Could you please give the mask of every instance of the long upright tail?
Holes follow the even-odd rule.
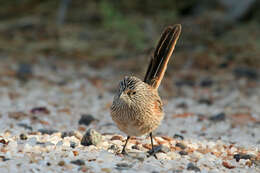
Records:
[[[148,83],[150,85],[154,88],[157,89],[159,86],[166,70],[168,62],[172,54],[175,47],[177,41],[181,32],[181,26],[182,25],[178,24],[176,25],[167,27],[162,34],[162,35],[158,43],[153,56],[148,67],[144,80],[144,82]]]

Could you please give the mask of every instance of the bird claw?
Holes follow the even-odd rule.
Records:
[[[127,152],[124,150],[122,150],[121,154],[126,155],[127,155]]]
[[[153,156],[156,158],[154,159],[158,159],[157,155],[156,157],[156,152],[153,150],[149,151],[148,150],[148,155],[149,153],[148,157]]]

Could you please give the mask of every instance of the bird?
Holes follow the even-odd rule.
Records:
[[[169,26],[165,28],[157,45],[151,59],[147,70],[145,75],[144,80],[142,80],[134,76],[125,76],[119,83],[116,94],[114,95],[113,102],[110,108],[110,114],[112,119],[120,130],[126,134],[127,134],[127,138],[122,150],[121,154],[126,154],[126,147],[129,140],[132,136],[141,136],[149,134],[151,142],[152,149],[150,154],[156,157],[155,152],[153,141],[153,132],[160,124],[164,116],[163,108],[163,104],[161,99],[158,93],[158,88],[164,76],[169,61],[181,32],[181,27],[180,23],[173,26]]]

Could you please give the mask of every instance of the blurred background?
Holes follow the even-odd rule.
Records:
[[[154,49],[164,28],[178,23],[182,25],[182,32],[175,48],[159,92],[164,104],[165,119],[154,135],[165,135],[173,137],[175,133],[183,135],[187,139],[227,140],[230,144],[260,145],[260,81],[259,77],[260,73],[260,0],[165,0],[161,1],[143,0],[124,1],[120,0],[0,0],[0,124],[8,131],[19,134],[23,131],[41,131],[38,129],[56,130],[63,132],[76,129],[83,134],[87,128],[93,128],[102,133],[121,134],[110,117],[110,107],[119,81],[126,75],[134,75],[142,79],[144,75]],[[213,159],[212,166],[222,162]],[[85,119],[87,123],[81,125],[81,119]],[[237,168],[241,166],[241,162],[237,163]],[[15,140],[20,139],[16,135]],[[226,161],[226,154],[223,155]]]
[[[110,0],[79,0],[75,1],[69,0],[15,0],[9,1],[1,0],[0,13],[0,52],[1,56],[9,56],[19,59],[34,59],[38,56],[75,59],[80,59],[86,61],[95,66],[99,67],[119,61],[123,59],[124,62],[133,61],[137,58],[144,57],[146,62],[157,42],[163,29],[167,26],[179,23],[183,25],[183,31],[175,52],[176,59],[170,63],[177,68],[182,68],[186,66],[202,69],[223,68],[227,68],[233,65],[237,65],[255,68],[259,68],[260,42],[260,11],[259,13],[260,2],[255,0],[231,0],[227,1],[223,0],[214,0],[210,1],[204,0],[167,0],[163,1],[135,0],[130,1]]]
[[[213,83],[221,82],[233,86],[230,82],[242,79],[243,88],[258,88],[259,84],[260,48],[260,14],[259,10],[260,2],[255,0],[214,0],[210,1],[204,0],[167,0],[163,1],[135,0],[130,1],[110,0],[19,0],[6,1],[2,0],[0,8],[0,52],[1,66],[0,75],[18,78],[23,81],[27,81],[31,79],[43,80],[44,71],[51,70],[50,75],[62,69],[66,71],[67,76],[56,79],[48,79],[48,81],[53,80],[57,83],[63,85],[72,82],[73,73],[80,79],[85,79],[101,90],[101,93],[115,92],[117,83],[123,76],[131,74],[143,79],[150,58],[164,28],[170,25],[180,23],[183,29],[167,71],[165,78],[162,83],[161,91],[163,98],[184,96],[187,91],[179,92],[177,88],[190,87],[211,87]],[[74,73],[69,69],[75,69]],[[43,68],[38,68],[37,64]]]

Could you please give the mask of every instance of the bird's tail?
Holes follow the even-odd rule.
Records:
[[[167,66],[169,60],[172,54],[175,47],[177,41],[181,32],[181,26],[182,25],[178,24],[176,25],[167,27],[162,34],[162,35],[158,43],[153,56],[150,61],[144,80],[147,83],[156,89],[158,88],[165,73]]]

